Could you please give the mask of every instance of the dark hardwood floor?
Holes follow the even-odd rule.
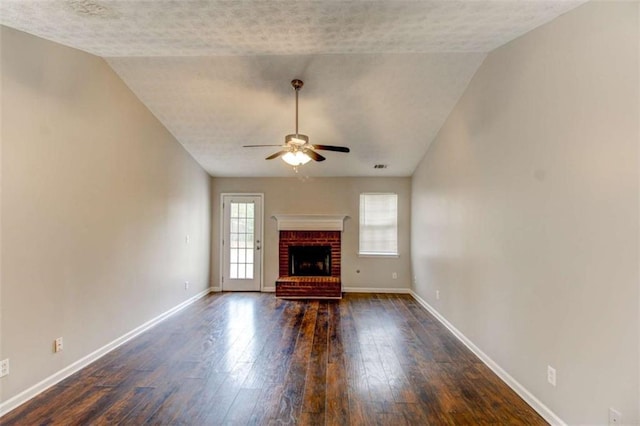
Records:
[[[421,425],[546,424],[544,420],[509,388],[410,296],[378,294],[374,295],[347,294],[341,301],[279,301],[271,294],[245,293],[221,293],[207,296],[1,418],[1,425],[186,424],[190,425],[247,424],[355,425],[364,424]]]

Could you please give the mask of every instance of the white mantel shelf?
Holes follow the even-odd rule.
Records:
[[[343,231],[344,220],[349,216],[345,215],[326,215],[304,214],[277,214],[271,217],[277,220],[278,227],[278,231]]]

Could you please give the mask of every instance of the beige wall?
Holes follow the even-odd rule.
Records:
[[[278,234],[276,220],[271,218],[275,214],[345,214],[350,217],[345,221],[342,237],[343,250],[342,259],[342,277],[343,287],[353,288],[398,289],[410,289],[410,246],[409,242],[410,222],[410,178],[291,178],[213,178],[212,265],[212,287],[220,287],[220,193],[264,193],[264,287],[274,287],[278,274]],[[394,192],[398,194],[399,212],[399,258],[367,258],[358,256],[358,226],[359,194],[363,192]],[[397,272],[397,279],[392,279],[392,272]]]
[[[0,379],[2,402],[185,300],[208,288],[210,248],[210,179],[151,113],[144,107],[102,59],[2,27],[2,183],[1,358],[11,358],[11,375]],[[64,352],[52,353],[53,339],[64,336]],[[183,288],[185,279],[192,283],[188,292]],[[184,243],[188,233],[191,243]]]
[[[536,397],[569,424],[608,424],[608,407],[620,409],[626,424],[639,424],[639,275],[638,271],[639,199],[639,35],[637,2],[593,2],[583,6],[491,53],[474,77],[414,175],[412,185],[412,265],[418,280],[414,290]],[[557,387],[553,388],[546,381],[547,364],[557,368]]]

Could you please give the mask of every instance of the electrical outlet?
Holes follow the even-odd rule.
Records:
[[[190,240],[190,237],[187,233],[187,235],[185,235],[185,244],[189,244]]]
[[[9,360],[8,358],[1,361],[0,362],[0,377],[3,377],[8,375],[10,370],[9,369]]]
[[[185,281],[184,284],[184,289],[187,290],[189,289],[189,281]]]
[[[438,290],[436,290],[436,299],[439,300],[440,298],[440,291]]]
[[[548,364],[547,373],[547,379],[548,383],[555,387],[556,385],[556,370],[552,367],[549,365]]]
[[[622,423],[622,417],[621,413],[613,408],[609,408],[609,425],[621,425]]]
[[[54,342],[54,352],[59,352],[63,350],[63,338],[61,337],[57,338],[56,338]]]
[[[397,274],[398,273],[394,272],[392,274],[392,279],[397,279]]]

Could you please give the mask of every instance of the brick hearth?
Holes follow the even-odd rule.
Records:
[[[341,298],[341,231],[280,231],[279,248],[279,277],[276,283],[276,296],[288,298]],[[331,246],[331,276],[289,276],[288,249],[291,245],[300,246]]]

